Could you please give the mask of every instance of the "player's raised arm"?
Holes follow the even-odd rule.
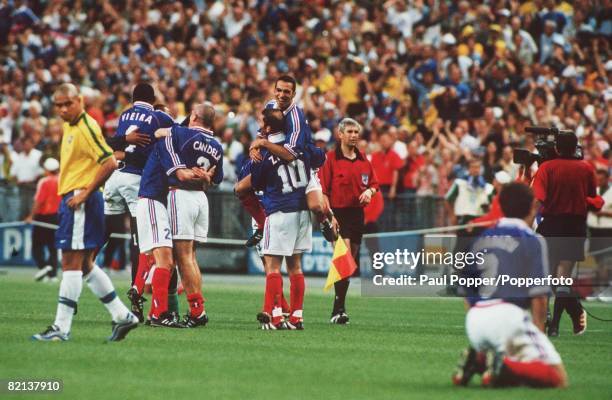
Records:
[[[258,138],[251,144],[251,149],[255,149],[264,148],[274,155],[280,158],[286,162],[290,162],[298,158],[285,147],[285,146],[269,142],[267,139],[262,138]]]
[[[156,138],[163,138],[171,135],[171,129],[169,128],[161,128],[157,130],[156,130],[154,135],[155,135]]]

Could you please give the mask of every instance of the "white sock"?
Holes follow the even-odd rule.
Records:
[[[126,316],[131,313],[116,294],[114,287],[110,279],[106,273],[96,265],[94,265],[90,273],[85,278],[86,282],[93,293],[100,299],[111,315],[113,321],[117,322],[126,319]]]
[[[62,274],[62,279],[60,284],[58,305],[54,324],[64,333],[69,333],[75,309],[82,290],[82,271],[64,271]]]

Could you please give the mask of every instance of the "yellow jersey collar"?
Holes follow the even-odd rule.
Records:
[[[75,120],[69,123],[70,126],[74,126],[77,125],[80,120],[84,117],[86,113],[83,111]]]

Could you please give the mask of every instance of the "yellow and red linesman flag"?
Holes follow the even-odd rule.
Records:
[[[330,265],[326,283],[324,287],[325,291],[329,290],[333,285],[336,282],[349,277],[353,274],[357,267],[356,263],[341,236],[338,236]]]

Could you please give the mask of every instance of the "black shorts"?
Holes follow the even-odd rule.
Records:
[[[568,261],[583,261],[585,258],[585,245],[587,229],[586,224],[586,216],[566,215],[549,215],[544,217],[543,221],[538,225],[537,232],[546,238],[548,249],[551,270],[554,270],[559,261],[563,260]]]
[[[364,210],[360,207],[356,207],[352,208],[341,208],[333,209],[334,214],[340,226],[340,234],[343,238],[348,239],[353,243],[357,244],[361,244],[362,237],[365,229],[364,216]]]

